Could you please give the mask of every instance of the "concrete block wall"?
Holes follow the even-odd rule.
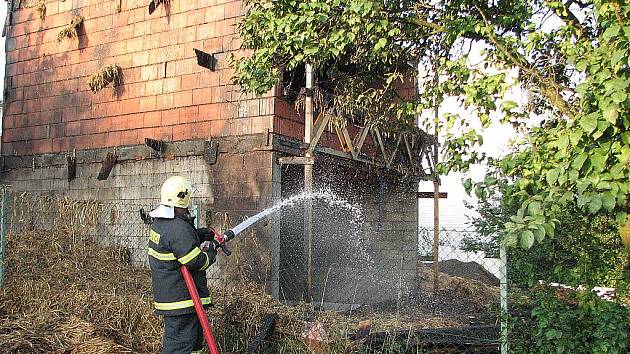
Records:
[[[152,15],[148,15],[148,2],[135,0],[107,1],[86,0],[47,1],[46,18],[40,21],[35,10],[36,2],[22,2],[22,7],[13,9],[6,40],[6,91],[2,155],[24,155],[139,144],[147,137],[172,141],[262,133],[273,129],[273,99],[270,94],[258,98],[243,94],[229,82],[234,73],[228,66],[229,56],[240,51],[240,40],[235,33],[237,20],[245,11],[240,1],[210,0],[187,0],[170,2],[166,9],[162,4]],[[122,85],[114,90],[108,87],[95,94],[90,91],[87,83],[88,77],[109,63],[121,66]],[[84,16],[84,21],[78,37],[56,42],[57,33],[76,15]],[[218,70],[214,71],[198,66],[193,48],[216,54]]]
[[[319,201],[314,202],[313,297],[316,303],[324,302],[329,308],[345,309],[358,304],[369,304],[378,307],[386,307],[399,301],[405,301],[416,295],[417,279],[417,200],[415,182],[355,163],[345,165],[334,159],[318,154],[314,170],[316,189],[330,191],[361,209],[363,216],[360,225],[353,225],[352,215],[347,209],[332,207]],[[306,252],[304,248],[303,211],[300,207],[282,213],[280,244],[280,296],[289,301],[300,301],[306,297]],[[282,198],[301,192],[302,166],[292,166],[282,169]]]
[[[96,178],[101,168],[101,162],[78,163],[77,178],[67,181],[67,169],[65,165],[36,165],[35,169],[7,160],[8,164],[16,163],[2,174],[2,183],[10,184],[15,196],[27,191],[30,195],[66,197],[76,200],[95,200],[100,203],[98,223],[87,230],[88,234],[104,244],[121,244],[129,248],[132,261],[137,264],[146,264],[148,226],[141,221],[139,210],[143,208],[148,211],[159,203],[160,187],[168,177],[178,174],[189,178],[197,190],[191,203],[199,207],[200,226],[210,225],[222,229],[234,226],[244,218],[273,204],[279,197],[279,178],[274,173],[274,151],[254,151],[247,149],[239,149],[234,141],[219,140],[219,153],[216,164],[210,165],[199,155],[180,156],[172,158],[150,158],[142,160],[124,160],[116,163],[107,180],[100,181]],[[226,274],[233,281],[237,275],[266,285],[271,294],[277,287],[277,235],[274,231],[272,221],[258,224],[229,245],[235,250],[231,257],[222,257],[210,270],[208,276],[216,285],[226,280]],[[36,226],[51,228],[49,221],[56,217],[47,213],[58,213],[57,202],[43,198],[43,203],[50,203],[49,208],[43,206],[40,212],[31,213],[29,221],[15,220],[14,231],[31,224],[30,219],[39,220]],[[228,225],[224,223],[224,215],[229,217]],[[23,210],[31,207],[23,205]]]

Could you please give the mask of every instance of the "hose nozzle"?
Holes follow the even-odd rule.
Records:
[[[216,230],[212,229],[214,233],[214,240],[211,242],[214,244],[214,248],[217,249],[221,249],[226,256],[230,256],[231,252],[227,246],[226,243],[235,237],[235,233],[231,230],[227,230],[223,235],[217,232]]]

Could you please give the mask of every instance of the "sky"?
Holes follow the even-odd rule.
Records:
[[[454,173],[441,177],[440,191],[448,193],[448,198],[439,200],[439,219],[440,229],[468,229],[471,218],[477,215],[474,209],[467,208],[465,204],[476,205],[476,198],[467,195],[461,181],[467,178],[477,181],[483,180],[486,172],[486,167],[481,165],[473,165],[468,173]],[[516,134],[512,127],[506,124],[500,124],[495,121],[486,129],[482,129],[478,120],[472,113],[466,110],[457,102],[456,98],[450,97],[445,99],[439,108],[440,116],[446,113],[457,114],[463,117],[475,128],[481,133],[484,142],[482,147],[478,150],[494,158],[498,158],[504,155],[507,151],[510,140],[515,138]],[[433,199],[419,199],[419,227],[432,229],[434,224]],[[476,44],[470,54],[469,66],[479,68],[483,67],[484,59],[482,55],[482,46]],[[513,88],[506,97],[517,102],[525,101],[525,93],[517,88]],[[433,183],[430,181],[420,182],[419,191],[426,192],[433,192]],[[516,77],[516,71],[506,72],[509,80]],[[496,73],[497,71],[490,68],[484,69]],[[438,141],[444,141],[443,135]],[[431,116],[434,112],[428,112]]]

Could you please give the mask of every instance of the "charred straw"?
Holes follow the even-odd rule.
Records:
[[[91,91],[95,93],[101,90],[111,83],[114,88],[120,85],[120,72],[121,70],[119,66],[114,64],[111,64],[103,67],[88,79],[88,86],[90,87]]]
[[[84,20],[84,16],[77,15],[73,16],[69,24],[60,31],[57,36],[57,42],[60,43],[67,38],[69,39],[78,37],[78,31]]]

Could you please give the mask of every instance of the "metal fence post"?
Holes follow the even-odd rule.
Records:
[[[2,186],[0,191],[1,195],[0,222],[0,287],[4,286],[4,260],[6,252],[7,239],[7,230],[8,208],[8,192],[6,186]]]
[[[508,292],[507,276],[507,254],[505,245],[501,242],[500,249],[500,287],[501,309],[501,354],[508,354],[508,298],[507,290]]]
[[[199,228],[200,222],[200,209],[197,204],[193,204],[192,207],[192,213],[195,218],[194,220],[195,228]]]

